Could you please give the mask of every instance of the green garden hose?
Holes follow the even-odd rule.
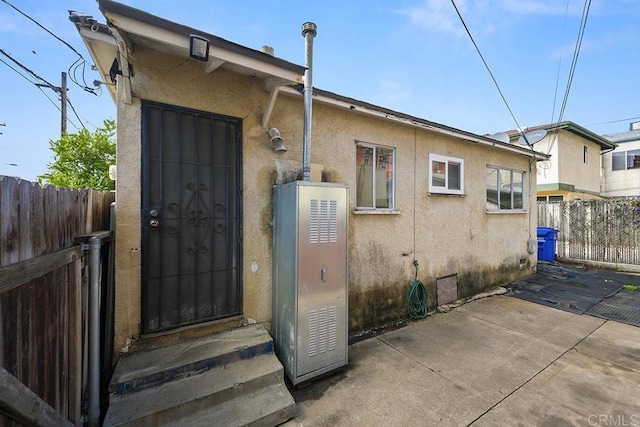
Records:
[[[420,319],[425,318],[427,313],[426,304],[426,291],[422,282],[417,279],[418,273],[418,263],[416,259],[413,262],[416,271],[415,273],[415,277],[410,289],[407,302],[408,308],[408,314],[411,319]]]

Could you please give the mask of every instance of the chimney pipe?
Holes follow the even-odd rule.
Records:
[[[310,181],[311,163],[311,148],[312,108],[312,98],[313,92],[312,73],[313,51],[313,39],[317,33],[317,26],[312,22],[307,22],[302,25],[302,34],[305,39],[305,65],[306,69],[304,77],[304,87],[303,91],[304,101],[304,126],[303,149],[303,181]]]

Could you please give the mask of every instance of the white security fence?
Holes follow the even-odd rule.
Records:
[[[640,265],[640,199],[604,199],[602,200],[581,200],[562,202],[538,202],[538,226],[558,228],[557,254],[558,258],[589,261]]]

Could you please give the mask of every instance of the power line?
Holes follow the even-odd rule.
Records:
[[[38,75],[33,71],[12,57],[7,53],[4,50],[0,49],[0,54],[4,55],[6,57],[21,68],[30,74],[37,79],[43,82],[47,85],[53,87],[55,87],[53,85],[43,78]]]
[[[85,70],[84,65],[86,61],[81,53],[76,50],[72,45],[45,27],[36,20],[6,0],[0,0],[20,14],[31,21],[66,46],[77,55],[79,58],[71,64],[68,70],[70,78],[73,82],[84,90],[97,96],[97,93],[95,89],[88,86],[84,78],[84,74]],[[82,77],[83,84],[79,83],[78,79],[75,75],[79,63],[83,65],[82,72],[83,72]],[[71,70],[75,65],[73,73]]]
[[[485,67],[489,73],[504,103],[515,123],[518,131],[522,134],[526,142],[526,137],[523,132],[501,89],[500,88],[496,79],[473,37],[462,16],[456,4],[455,5],[455,0],[450,0],[458,16],[468,35],[481,59]]]
[[[585,0],[582,16],[575,48],[566,88],[562,105],[558,119],[559,124],[562,120],[568,99],[578,59],[585,30],[591,2],[591,0]]]
[[[636,117],[633,117],[622,119],[604,122],[596,123],[589,124],[588,126],[594,126],[599,125],[616,123],[623,122],[627,122],[632,120],[636,120],[640,119],[640,116]]]
[[[79,122],[83,129],[87,130],[77,112],[75,108],[71,102],[71,100],[67,98],[67,102],[68,104],[71,108],[74,114],[79,121]],[[71,120],[69,120],[72,124]],[[76,129],[78,129],[77,126]]]
[[[591,0],[585,0],[585,2],[578,32],[578,36],[571,64],[564,96],[562,104],[556,124],[557,127],[562,121],[567,103],[579,55],[586,25],[591,2]],[[558,133],[556,132],[547,149],[547,154],[551,153],[554,145],[558,137]]]
[[[0,61],[30,83],[37,87],[58,111],[62,113],[62,109],[57,104],[43,89],[43,87],[54,90],[54,92],[62,94],[63,88],[54,85],[38,75],[5,52],[4,50],[0,49],[0,53],[4,55],[14,63],[27,72],[44,83],[39,83],[32,80],[10,64],[0,58]],[[67,97],[67,101],[79,121],[81,126],[86,129],[83,124],[78,114]],[[79,127],[72,120],[67,117],[66,120],[74,126],[78,131]]]
[[[81,58],[84,60],[83,56],[72,46],[67,42],[46,28],[41,24],[33,18],[27,14],[23,12],[15,6],[6,0],[0,0],[28,19],[34,23],[39,27],[64,44]]]
[[[36,86],[45,96],[54,106],[59,112],[62,112],[61,108],[56,104],[42,88],[36,85]]]
[[[26,76],[12,66],[0,58],[0,62],[4,63],[4,64],[19,75],[30,83],[32,84],[45,95],[45,96],[54,106],[59,111],[61,111],[60,107],[56,104],[42,88],[38,84],[31,80]]]
[[[558,92],[560,76],[561,71],[562,59],[562,53],[560,56],[557,73],[556,80],[556,84],[554,94],[553,106],[552,111],[551,122],[554,122],[556,104]],[[564,24],[563,29],[565,33],[567,24],[569,7],[569,0],[567,0],[565,12]]]
[[[1,58],[0,61],[1,62],[7,66],[9,68],[15,72],[29,82],[29,83],[34,84],[36,84],[26,76],[12,66],[3,60]]]

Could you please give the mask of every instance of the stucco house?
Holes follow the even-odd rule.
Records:
[[[127,350],[131,341],[203,328],[232,328],[255,321],[269,326],[272,319],[272,256],[273,186],[298,179],[302,168],[304,107],[300,88],[306,68],[270,55],[269,49],[255,50],[109,0],[98,1],[108,25],[97,24],[95,19],[71,15],[104,80],[116,83],[110,87],[117,107],[115,350]],[[407,317],[407,294],[415,273],[427,288],[427,305],[431,308],[531,274],[536,264],[536,165],[549,157],[526,147],[506,143],[315,88],[313,90],[311,180],[348,185],[348,331],[354,335]],[[600,137],[588,139],[592,163],[598,159]],[[191,42],[208,42],[208,49],[190,53]],[[449,290],[438,299],[439,286]]]
[[[563,122],[527,127],[526,132],[546,131],[545,137],[531,145],[536,151],[550,155],[550,159],[538,164],[537,177],[537,201],[566,201],[580,199],[600,198],[601,162],[600,156],[615,149],[615,144],[606,138],[570,121]],[[517,131],[509,131],[511,142],[517,145],[523,141]]]
[[[632,197],[640,196],[640,122],[635,122],[630,124],[629,131],[610,135],[603,136],[617,145],[616,149],[603,155],[602,162],[603,181],[602,184],[602,195],[608,197]]]

